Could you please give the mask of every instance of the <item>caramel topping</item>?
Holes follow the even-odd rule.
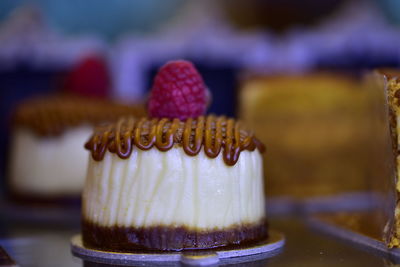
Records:
[[[14,126],[27,128],[39,135],[46,136],[59,135],[67,128],[77,126],[86,123],[92,125],[106,121],[111,121],[116,119],[121,116],[125,116],[129,115],[136,116],[142,116],[146,113],[143,106],[131,106],[114,103],[109,101],[101,100],[88,99],[66,96],[54,96],[48,97],[31,99],[22,103],[17,109],[14,115],[13,120]]]
[[[190,156],[194,156],[198,154],[203,146],[206,155],[211,158],[217,157],[222,149],[224,162],[228,165],[232,166],[237,162],[241,151],[245,150],[254,151],[257,147],[261,153],[265,150],[264,145],[249,131],[240,122],[222,117],[217,117],[212,114],[206,117],[202,116],[195,119],[190,118],[185,121],[165,119],[154,119],[142,118],[137,120],[132,117],[121,118],[114,124],[99,126],[90,139],[85,145],[86,149],[90,150],[94,160],[101,161],[104,157],[106,150],[116,154],[123,159],[129,158],[134,146],[142,150],[148,150],[154,147],[161,151],[166,151],[170,149],[175,145],[181,145],[186,154]]]

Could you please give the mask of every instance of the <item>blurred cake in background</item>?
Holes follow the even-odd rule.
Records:
[[[80,193],[83,186],[88,158],[88,153],[84,150],[83,145],[90,136],[94,125],[100,123],[111,120],[123,115],[139,116],[143,114],[143,107],[137,106],[127,106],[102,100],[97,100],[66,96],[56,96],[52,97],[37,98],[26,101],[19,105],[13,117],[12,134],[8,173],[8,180],[12,198],[17,200],[39,202],[50,202],[54,200],[65,200],[76,198]]]
[[[339,193],[347,193],[367,190],[366,180],[368,160],[364,143],[367,139],[368,125],[365,114],[368,107],[368,98],[359,81],[344,75],[323,73],[301,75],[288,75],[250,78],[243,83],[240,100],[240,114],[258,134],[261,141],[265,143],[268,148],[268,158],[264,160],[264,165],[266,180],[266,191],[271,196],[286,196],[299,198],[324,196]]]

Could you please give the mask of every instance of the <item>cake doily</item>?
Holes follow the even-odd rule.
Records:
[[[248,246],[244,246],[237,249],[223,249],[176,252],[154,253],[126,253],[102,251],[83,247],[82,238],[80,234],[73,236],[71,240],[71,251],[73,255],[85,261],[107,264],[123,265],[127,266],[132,265],[138,265],[142,266],[151,265],[159,265],[161,266],[181,264],[202,266],[220,264],[230,264],[247,262],[260,260],[272,257],[279,254],[283,249],[285,242],[284,235],[277,231],[273,230],[269,232],[269,238]]]

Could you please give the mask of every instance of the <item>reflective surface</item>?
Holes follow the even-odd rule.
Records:
[[[286,217],[288,218],[271,219],[270,222],[272,228],[283,232],[286,236],[286,245],[282,253],[270,259],[237,264],[233,266],[322,266],[326,267],[331,266],[384,266],[388,264],[388,261],[372,253],[360,250],[346,243],[318,233],[309,228],[298,218]],[[87,262],[83,263],[80,259],[73,257],[70,251],[70,238],[80,230],[77,226],[71,226],[55,227],[50,225],[44,225],[20,224],[7,222],[3,222],[1,226],[1,239],[0,244],[14,259],[21,266],[110,266],[108,265]]]

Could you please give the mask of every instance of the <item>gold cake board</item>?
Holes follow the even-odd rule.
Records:
[[[374,218],[367,212],[345,213],[341,212],[339,213],[325,214],[313,215],[306,219],[307,224],[313,229],[319,232],[330,236],[360,249],[385,258],[396,264],[400,263],[400,248],[388,248],[382,238],[379,227],[374,222]]]
[[[82,238],[80,234],[73,236],[71,240],[71,251],[73,255],[85,261],[107,264],[123,265],[127,266],[131,265],[150,266],[159,265],[159,266],[192,265],[202,266],[220,264],[229,264],[249,262],[269,258],[279,254],[283,249],[285,243],[285,239],[283,234],[277,231],[271,230],[269,233],[269,238],[254,245],[237,249],[202,250],[196,251],[175,252],[155,253],[126,253],[102,251],[83,247]]]

